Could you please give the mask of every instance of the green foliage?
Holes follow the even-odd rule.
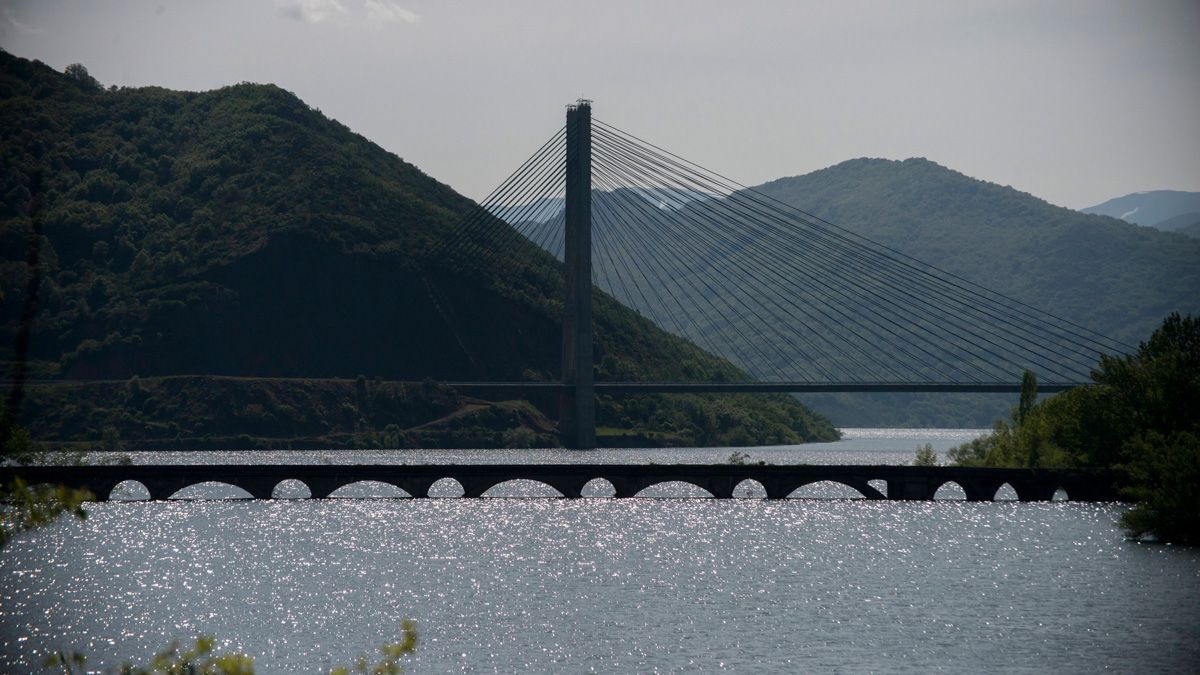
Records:
[[[602,427],[620,430],[634,439],[628,445],[649,441],[651,445],[715,446],[781,445],[817,441],[836,440],[840,435],[828,420],[811,412],[786,395],[760,395],[744,394],[718,395],[674,394],[653,396],[597,397],[597,424]]]
[[[1095,411],[1096,404],[1107,397],[1096,387],[1081,387],[1056,395],[1036,404],[1036,379],[1027,371],[1024,377],[1020,401],[1012,410],[1008,420],[995,420],[991,433],[946,451],[947,457],[953,464],[979,466],[1064,468],[1088,466],[1109,466],[1112,462],[1096,461],[1107,456],[1103,450],[1109,441],[1104,438],[1107,429]]]
[[[114,427],[121,448],[285,448],[557,447],[556,422],[536,406],[524,401],[486,401],[457,395],[452,389],[433,383],[364,381],[365,395],[354,380],[287,380],[220,377],[137,378],[135,386],[114,387],[109,383],[37,383],[27,389],[24,406],[35,436],[59,439],[67,447],[91,448],[107,427]],[[784,395],[663,395],[598,398],[599,419],[604,443],[629,446],[731,446],[833,440],[839,436],[831,424]],[[355,402],[361,398],[366,401],[362,415]]]
[[[59,650],[46,657],[43,661],[43,670],[59,670],[70,675],[76,672],[84,672],[84,668],[87,660],[84,654],[77,652],[65,652]]]
[[[399,642],[386,645],[380,648],[382,659],[374,665],[370,665],[366,656],[359,657],[354,668],[338,667],[331,670],[331,675],[349,675],[354,672],[363,675],[395,675],[402,672],[400,661],[403,657],[415,651],[419,640],[414,623],[410,620],[404,619],[402,625],[402,637]]]
[[[1121,524],[1132,538],[1151,536],[1160,541],[1191,545],[1200,545],[1200,439],[1200,435],[1189,432],[1176,432],[1169,435],[1150,432],[1131,441],[1128,447],[1129,461],[1124,465],[1134,484],[1127,492],[1137,503],[1134,508],[1122,515]]]
[[[49,525],[65,513],[84,520],[88,516],[81,503],[94,500],[95,496],[91,492],[60,485],[42,485],[30,486],[18,476],[0,490],[0,549],[19,533]]]
[[[541,439],[536,432],[527,427],[517,427],[503,432],[503,447],[510,448],[530,448],[537,447]]]
[[[1127,411],[1127,428],[1170,434],[1179,431],[1195,430],[1200,424],[1200,351],[1200,317],[1193,316],[1183,317],[1173,312],[1152,335],[1149,340],[1141,344],[1136,354],[1123,357],[1101,356],[1099,368],[1091,373],[1094,380],[1109,390],[1118,409]]]
[[[253,659],[243,654],[233,653],[214,655],[215,638],[208,636],[201,636],[196,639],[194,646],[181,652],[179,642],[174,642],[164,650],[156,654],[148,666],[139,666],[124,663],[117,672],[123,675],[254,675]]]
[[[749,454],[737,451],[735,451],[727,458],[726,463],[732,465],[742,466],[751,465],[765,466],[768,463],[764,460],[760,460],[756,462],[751,462]]]
[[[932,444],[927,443],[922,446],[918,446],[912,465],[915,466],[938,466],[938,455],[933,449]]]
[[[27,430],[18,425],[2,401],[0,401],[0,461],[6,461],[18,464],[31,464],[42,451],[40,447],[32,441]]]
[[[155,655],[148,666],[140,666],[126,663],[115,671],[121,675],[253,675],[254,669],[252,657],[237,653],[214,655],[215,639],[209,635],[196,638],[194,646],[181,652],[178,641],[174,642],[164,650]],[[42,664],[45,670],[58,670],[70,675],[85,673],[86,656],[76,652],[66,653],[58,651],[48,657]]]
[[[86,68],[82,64],[74,63],[65,67],[63,73],[67,77],[86,89],[98,90],[102,90],[103,86],[99,81],[92,77]]]
[[[180,652],[179,641],[173,642],[165,649],[154,656],[148,665],[123,664],[116,672],[122,675],[254,675],[254,659],[241,653],[214,654],[215,638],[211,636],[199,636],[192,647]],[[419,639],[414,622],[405,618],[402,623],[402,636],[399,642],[383,645],[380,649],[382,657],[376,664],[370,664],[366,656],[360,656],[353,668],[335,667],[330,671],[331,675],[398,675],[403,672],[400,659],[416,651]],[[60,671],[70,675],[85,673],[86,656],[77,652],[56,651],[44,660],[42,669]]]
[[[1028,414],[1036,402],[1037,394],[1037,380],[1036,376],[1032,371],[1026,370],[1023,374],[1019,401],[1016,413],[1015,423],[1019,427],[1023,425]]]
[[[1132,537],[1151,535],[1161,541],[1196,542],[1195,530],[1200,492],[1200,458],[1196,439],[1200,431],[1200,318],[1171,313],[1134,354],[1120,357],[1102,356],[1092,375],[1095,384],[1070,390],[1029,407],[1021,416],[1022,405],[1013,411],[1012,423],[997,421],[991,434],[949,451],[956,464],[993,466],[1070,467],[1119,467],[1126,470],[1133,484],[1128,494],[1140,503],[1123,521]]]
[[[123,447],[118,430],[113,425],[107,425],[102,429],[101,436],[101,450],[107,452],[114,453],[122,451]]]
[[[0,549],[19,533],[49,525],[65,513],[83,520],[87,515],[81,503],[95,498],[91,492],[60,485],[29,485],[17,475],[8,485],[0,486]],[[67,463],[79,463],[78,454],[50,452],[30,441],[28,433],[14,422],[6,407],[0,402],[0,462],[17,465]]]
[[[1076,388],[1029,406],[1034,394],[1023,387],[1022,403],[1014,409],[1010,422],[997,421],[990,435],[949,451],[956,463],[996,466],[1107,467],[1124,462],[1130,455],[1125,445],[1149,431],[1167,435],[1180,431],[1194,431],[1199,423],[1195,411],[1200,407],[1200,319],[1172,314],[1167,317],[1147,342],[1143,342],[1135,354],[1119,357],[1101,355],[1098,367],[1091,372],[1094,385]]]

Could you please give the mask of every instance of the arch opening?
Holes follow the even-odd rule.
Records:
[[[655,498],[661,499],[668,498],[680,499],[695,498],[714,498],[713,494],[706,489],[693,483],[685,481],[663,481],[647,486],[635,494],[636,497]]]
[[[217,481],[205,481],[181,488],[169,496],[168,499],[189,500],[243,499],[253,499],[252,495],[242,488],[228,483]]]
[[[272,490],[271,499],[307,499],[312,498],[312,493],[310,488],[304,482],[297,479],[285,479],[276,484]]]
[[[401,488],[389,483],[375,480],[363,480],[347,484],[339,487],[329,494],[329,498],[346,498],[353,499],[376,498],[412,498],[411,494]]]
[[[464,496],[465,490],[460,482],[453,478],[446,477],[436,481],[429,487],[428,496],[432,498],[458,498]]]
[[[797,488],[788,494],[787,498],[794,499],[866,499],[865,495],[857,489],[847,484],[830,480],[824,480],[805,484]]]
[[[734,488],[732,492],[733,498],[754,499],[765,499],[768,495],[765,487],[762,483],[755,479],[747,478],[739,482]]]
[[[744,478],[741,482],[733,486],[733,497],[737,500],[766,500],[767,496],[767,487],[753,478]]]
[[[1054,493],[1051,499],[1053,501],[1070,501],[1069,495],[1064,488],[1060,487]]]
[[[610,498],[616,496],[616,489],[610,481],[604,478],[596,478],[587,482],[582,488],[581,493],[582,497]]]
[[[945,481],[935,492],[933,496],[933,500],[956,501],[966,501],[966,491],[961,485],[954,481]]]
[[[887,481],[883,479],[875,479],[867,481],[869,485],[877,490],[882,494],[886,496],[888,494],[888,490]]]
[[[1019,500],[1016,490],[1008,483],[1003,483],[997,490],[993,497],[993,501],[1015,501]]]
[[[114,486],[110,492],[108,498],[111,501],[126,501],[149,500],[151,496],[149,490],[144,484],[137,480],[127,479]]]
[[[559,498],[565,495],[548,483],[531,479],[511,479],[494,485],[486,490],[482,496],[492,498]]]

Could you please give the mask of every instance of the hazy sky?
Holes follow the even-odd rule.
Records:
[[[39,59],[58,69],[79,61],[105,85],[152,85],[200,91],[242,81],[273,82],[471,197],[485,195],[562,124],[565,104],[579,97],[593,98],[595,116],[747,184],[808,172],[854,157],[924,157],[976,177],[1007,184],[1065,206],[1084,207],[1128,192],[1151,189],[1200,190],[1200,0],[1090,0],[753,2],[675,1],[229,0],[173,1],[0,0],[0,46],[16,55]]]

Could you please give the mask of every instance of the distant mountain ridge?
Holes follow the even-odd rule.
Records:
[[[1200,222],[1200,192],[1192,192],[1169,190],[1157,190],[1132,193],[1124,196],[1108,200],[1100,204],[1082,209],[1082,213],[1111,216],[1132,223],[1167,231],[1179,231]]]

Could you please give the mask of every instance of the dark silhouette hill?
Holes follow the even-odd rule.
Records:
[[[407,392],[391,387],[393,403],[368,406],[369,393],[344,385],[362,374],[370,382],[473,379],[484,380],[555,379],[559,366],[562,268],[530,243],[476,266],[448,262],[441,249],[476,205],[422,172],[273,85],[242,84],[199,94],[155,88],[105,89],[77,65],[59,73],[40,63],[0,53],[0,195],[0,276],[4,291],[0,330],[0,358],[11,364],[22,357],[33,377],[96,381],[139,377],[136,396],[127,387],[33,388],[31,427],[44,438],[94,439],[110,425],[128,438],[258,435],[282,440],[299,424],[310,441],[321,428],[348,434],[400,423],[368,412],[402,405]],[[737,397],[654,397],[640,408],[606,400],[599,421],[620,431],[685,442],[714,442],[753,417],[759,442],[832,436],[828,423],[785,401]],[[741,380],[746,374],[596,293],[597,377]],[[305,411],[279,401],[278,384],[248,386],[236,396],[229,391],[252,379],[304,378],[333,382],[324,395],[344,398],[349,409],[324,404]],[[441,392],[427,419],[405,418],[401,429],[422,426],[467,403]],[[730,407],[725,426],[697,432],[689,411],[712,411],[713,406]],[[28,355],[17,354],[22,311],[33,306]],[[203,404],[207,421],[180,411],[218,389],[225,393]],[[32,297],[27,291],[31,242],[35,243],[39,282]],[[154,379],[194,375],[185,387]],[[248,418],[262,418],[249,433]]]

